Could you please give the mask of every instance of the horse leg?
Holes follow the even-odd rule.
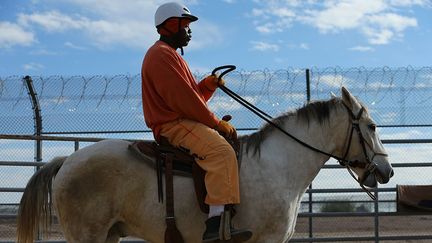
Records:
[[[109,229],[107,238],[105,242],[106,243],[118,243],[121,237],[126,237],[127,235],[125,232],[125,227],[123,223],[119,222],[117,223],[116,223]]]
[[[120,235],[116,232],[110,232],[106,226],[91,224],[93,225],[86,224],[88,223],[81,222],[79,226],[75,225],[70,225],[70,221],[68,226],[63,228],[64,232],[64,236],[68,243],[119,243]]]
[[[74,243],[93,243],[118,242],[121,231],[118,230],[122,227],[117,226],[114,212],[116,211],[110,202],[107,197],[96,197],[97,194],[79,192],[74,191],[74,186],[78,186],[80,189],[84,187],[78,183],[83,183],[74,181],[73,183],[63,184],[62,190],[56,191],[55,198],[55,203],[60,224],[62,227],[67,242]],[[94,197],[93,201],[90,199]]]
[[[118,243],[120,239],[120,236],[116,233],[110,234],[110,233],[109,231],[108,236],[106,239],[105,243]]]

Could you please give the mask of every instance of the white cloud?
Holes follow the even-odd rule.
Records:
[[[254,17],[264,16],[265,15],[265,11],[262,9],[253,8],[251,12],[251,16]]]
[[[369,46],[355,46],[348,49],[352,51],[367,52],[374,51],[374,48],[373,48]]]
[[[391,38],[392,39],[394,36],[394,32],[390,30],[386,29],[377,30],[375,29],[369,28],[365,28],[364,27],[363,32],[368,38],[368,42],[371,44],[377,45],[388,44]]]
[[[295,12],[290,9],[286,8],[277,8],[272,11],[272,14],[280,18],[291,18],[296,16]]]
[[[368,82],[368,89],[372,90],[383,89],[383,88],[387,89],[394,88],[394,84],[391,81],[391,80],[388,82],[384,82],[384,78],[380,81],[374,81]]]
[[[272,51],[276,52],[279,51],[279,45],[260,41],[251,41],[252,46],[252,50],[263,51]]]
[[[368,38],[369,44],[388,44],[393,38],[398,37],[403,37],[403,31],[408,28],[417,26],[417,21],[415,18],[411,18],[389,13],[386,14],[370,16],[366,18],[370,26],[364,26],[362,31]]]
[[[87,18],[79,16],[73,18],[65,14],[61,13],[57,11],[49,11],[44,13],[22,14],[18,14],[18,23],[23,26],[29,27],[32,24],[36,24],[42,27],[49,32],[60,32],[72,29],[83,29],[87,25],[89,21]]]
[[[117,0],[105,1],[102,5],[99,0],[63,0],[92,13],[99,17],[98,21],[93,19],[86,30],[86,34],[100,47],[108,47],[114,44],[118,44],[140,49],[148,47],[158,39],[158,35],[154,26],[154,14],[158,6],[165,1],[161,0]],[[193,37],[188,50],[200,49],[219,42],[222,40],[221,32],[216,25],[206,22],[204,18],[200,18],[200,20],[191,25]],[[194,0],[189,0],[184,2],[190,6],[198,3]],[[194,9],[190,10],[194,13]]]
[[[401,39],[408,28],[413,28],[418,25],[417,19],[411,16],[410,7],[417,6],[424,7],[428,7],[432,5],[430,1],[426,0],[345,0],[305,1],[272,1],[257,0],[255,1],[260,7],[254,7],[251,11],[250,17],[255,18],[254,24],[256,29],[259,33],[268,34],[282,32],[290,28],[294,23],[298,23],[308,25],[317,29],[323,34],[333,34],[345,31],[356,31],[362,34],[366,39],[369,44],[378,45],[387,44],[396,39]]]
[[[401,32],[410,27],[416,27],[417,25],[417,20],[414,18],[407,17],[391,13],[386,13],[384,14],[369,16],[367,19],[368,22],[375,26],[379,26],[380,28],[387,29],[392,29],[396,31],[397,32]]]
[[[409,130],[400,132],[395,132],[387,134],[384,135],[385,139],[413,139],[418,138],[424,136],[426,136],[424,131],[416,130],[418,129],[411,129],[413,130]],[[393,115],[395,114],[390,114],[390,116]]]
[[[390,124],[394,123],[399,115],[398,113],[394,112],[387,112],[382,115],[381,114],[381,119],[384,124]]]
[[[84,50],[87,48],[80,46],[76,45],[70,42],[66,42],[65,41],[64,46],[77,50]]]
[[[30,15],[20,14],[18,21],[21,25],[28,27],[33,26],[38,26],[51,33],[56,32],[79,31],[84,33],[92,40],[94,45],[103,48],[108,47],[112,45],[119,44],[131,47],[137,47],[141,48],[150,45],[149,37],[153,36],[156,40],[156,31],[152,35],[150,32],[150,27],[149,27],[137,20],[132,19],[114,20],[92,20],[88,18],[80,16],[68,16],[67,14],[56,11],[49,11],[49,12],[29,14]]]
[[[306,11],[306,16],[300,18],[300,20],[317,28],[323,33],[336,32],[348,29],[359,28],[363,23],[363,19],[366,15],[379,13],[385,9],[385,5],[383,2],[375,0],[371,1],[345,1],[334,2],[329,0],[325,9],[319,10],[315,9]]]
[[[308,44],[306,43],[301,43],[297,44],[293,43],[290,43],[286,45],[288,48],[292,49],[296,49],[309,50],[310,48]]]
[[[103,1],[103,3],[99,0],[59,0],[59,1],[82,9],[84,12],[96,14],[104,19],[117,20],[124,18],[129,20],[134,19],[151,20],[149,23],[153,24],[154,21],[153,16],[159,4],[166,1],[156,0],[148,0],[144,1],[140,0],[117,0]]]
[[[390,5],[399,6],[404,6],[402,7],[415,5],[426,6],[432,6],[432,2],[429,0],[390,0]]]
[[[192,39],[189,45],[188,50],[195,50],[204,48],[209,46],[213,46],[219,43],[223,42],[223,38],[221,34],[219,34],[223,32],[218,26],[206,21],[207,20],[201,20],[191,24],[192,35]]]
[[[189,63],[189,67],[190,69],[193,73],[196,79],[199,80],[203,79],[205,76],[211,73],[212,69],[211,69],[208,67],[203,66],[199,65],[195,65],[194,63]]]
[[[264,19],[268,20],[273,19],[276,17],[277,21],[255,21],[256,26],[256,30],[261,33],[265,34],[281,32],[290,27],[291,27],[294,21],[295,14],[293,11],[285,9],[281,9],[275,8],[277,9],[270,9],[266,11],[260,10],[256,10],[251,14],[256,16],[260,16]]]
[[[309,50],[309,45],[306,43],[300,43],[299,46],[300,49]]]
[[[16,24],[8,22],[0,22],[0,48],[8,48],[17,45],[25,46],[29,46],[30,45],[36,41],[34,34],[31,32],[27,31],[22,27]]]
[[[326,75],[321,75],[317,81],[319,83],[325,84],[326,85],[330,87],[341,87],[343,83],[344,84],[346,85],[352,81],[346,77],[340,74],[334,74],[336,75],[328,74],[324,74]]]
[[[212,111],[216,113],[219,112],[223,112],[239,110],[243,108],[239,103],[234,101],[232,98],[228,97],[224,97],[218,96],[219,97],[214,97],[209,103],[210,108],[211,106]],[[257,98],[255,97],[242,97],[246,100],[251,103],[255,102]]]
[[[30,54],[33,55],[49,56],[54,56],[58,54],[57,52],[56,54],[56,52],[44,49],[39,49],[37,50],[31,51]]]
[[[416,144],[416,146],[414,147],[409,147],[405,145],[403,146],[405,147],[399,146],[385,146],[386,150],[389,155],[389,159],[393,162],[406,162],[408,157],[410,162],[419,162],[430,161],[431,153],[432,146],[429,144]]]
[[[82,34],[90,39],[89,43],[102,49],[110,48],[117,45],[127,46],[131,48],[144,49],[151,45],[158,39],[158,35],[154,26],[154,14],[159,4],[163,2],[159,0],[150,0],[146,1],[136,0],[119,0],[105,1],[101,4],[99,0],[61,0],[58,2],[77,9],[80,14],[73,14],[56,10],[26,14],[23,13],[19,14],[16,26],[28,29],[35,29],[39,28],[43,31],[54,34],[61,33],[67,33],[73,31],[78,34]],[[204,21],[201,17],[200,20],[192,27],[198,30],[191,43],[190,49],[199,49],[217,43],[222,40],[219,28],[215,25]],[[79,45],[73,45],[66,44],[69,48],[80,47]],[[196,4],[196,1],[187,1],[188,4]]]
[[[42,69],[45,67],[42,64],[31,62],[32,63],[24,64],[23,68],[25,69],[23,70],[30,71],[37,71]]]
[[[108,47],[115,44],[119,44],[131,47],[143,48],[151,44],[156,38],[156,31],[150,31],[150,28],[144,30],[145,25],[144,25],[138,21],[118,22],[113,22],[105,20],[100,20],[91,22],[86,31],[96,45],[100,47]]]
[[[34,146],[30,143],[22,143],[22,141],[18,142],[13,141],[9,140],[5,140],[1,145],[0,150],[3,158],[7,158],[8,161],[32,161],[34,158]],[[45,152],[43,158],[43,162],[48,162],[55,157],[60,156],[67,156],[74,152],[73,146],[63,145],[59,142],[55,143],[50,143],[43,147]],[[80,144],[80,147],[84,147],[84,144]],[[49,151],[56,151],[54,152],[47,152]]]
[[[258,32],[263,33],[268,33],[281,32],[284,30],[275,28],[274,24],[270,23],[265,23],[267,24],[257,26],[256,29]]]

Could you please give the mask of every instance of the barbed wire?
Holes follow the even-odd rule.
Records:
[[[349,68],[333,67],[323,68],[311,67],[310,72],[310,95],[312,100],[328,99],[331,92],[338,93],[342,86],[346,87],[366,104],[382,124],[393,123],[432,123],[432,118],[427,115],[432,104],[432,67],[426,67],[414,68],[410,66],[397,68],[381,67],[373,68],[359,67]],[[98,75],[92,76],[33,76],[32,80],[39,98],[42,112],[45,120],[60,114],[66,118],[86,114],[89,118],[83,116],[79,119],[93,119],[97,122],[97,116],[110,117],[119,116],[123,120],[131,114],[138,117],[136,123],[142,125],[141,82],[141,75],[124,75],[120,74],[109,76]],[[250,71],[246,70],[237,70],[228,74],[225,78],[227,87],[272,115],[299,107],[307,102],[307,95],[306,70],[293,68],[277,70],[266,69]],[[0,77],[0,110],[4,116],[31,116],[31,110],[23,77],[17,76]],[[217,92],[209,103],[212,109],[221,114],[226,113],[233,113],[240,117],[251,120],[247,114],[243,113],[242,108],[229,97],[221,92]],[[208,73],[193,73],[198,81],[208,75]]]
[[[346,86],[355,90],[358,96],[373,96],[378,103],[400,89],[404,88],[405,96],[398,98],[402,101],[408,99],[414,90],[429,89],[432,85],[432,67],[424,67],[416,69],[412,67],[405,67],[393,69],[386,67],[369,69],[362,67],[343,69],[339,67],[323,68],[311,68],[311,89],[312,97],[320,97],[325,90]],[[121,96],[121,105],[131,96],[136,96],[140,92],[131,92],[131,86],[140,86],[140,75],[136,75],[92,76],[36,76],[32,77],[41,100],[46,99],[56,99],[54,109],[67,98],[77,100],[76,108],[86,100],[98,99],[95,108],[99,107],[105,99]],[[250,94],[259,97],[258,102],[274,99],[273,92],[291,93],[300,87],[305,87],[304,70],[291,69],[272,71],[266,69],[253,71],[236,71],[228,75],[227,79],[233,78],[227,85],[235,85],[235,91],[246,95]],[[15,99],[16,103],[25,98],[25,88],[20,76],[9,76],[4,78],[0,77],[0,99]],[[432,95],[422,98],[420,103],[424,103],[431,99]],[[197,79],[203,78],[206,74],[196,73]],[[119,88],[124,88],[122,94],[114,91]],[[125,81],[120,84],[114,84],[120,81]],[[78,91],[78,93],[71,92],[71,90]]]

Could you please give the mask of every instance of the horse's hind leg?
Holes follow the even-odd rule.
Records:
[[[91,228],[85,227],[80,226],[79,229],[75,230],[70,230],[64,229],[64,235],[68,243],[104,243],[108,242],[113,243],[118,243],[118,239],[117,241],[112,240],[108,241],[108,230],[100,228],[92,227]]]
[[[123,237],[127,236],[124,232],[124,227],[123,223],[119,222],[117,223],[116,223],[109,229],[107,238],[105,242],[106,243],[118,243],[121,237]]]
[[[81,231],[76,231],[73,233],[66,231],[65,230],[64,235],[68,243],[118,243],[122,235],[117,231],[114,230],[114,231],[101,228],[91,227],[93,228],[84,228],[80,227]]]
[[[113,231],[111,230],[113,223],[109,223],[109,219],[101,219],[100,214],[88,216],[89,213],[80,214],[74,213],[70,210],[65,210],[69,208],[64,203],[63,206],[58,212],[59,214],[59,220],[63,230],[64,235],[68,243],[107,243],[105,242],[114,243],[118,243],[119,237],[118,231]]]
[[[119,229],[118,224],[114,224],[109,230],[106,226],[98,225],[85,225],[81,223],[79,227],[70,227],[68,226],[64,228],[63,227],[64,235],[68,243],[118,243],[121,237],[127,236]]]
[[[112,234],[114,235],[108,235],[107,239],[106,239],[105,243],[118,243],[120,239],[120,236],[116,234]]]

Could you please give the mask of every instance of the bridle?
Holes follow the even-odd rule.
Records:
[[[308,144],[297,138],[272,121],[272,117],[263,111],[253,105],[228,88],[222,85],[218,87],[229,96],[251,111],[265,121],[281,132],[305,147],[309,148],[311,150],[336,159],[340,165],[346,167],[351,176],[356,180],[364,191],[374,200],[376,200],[376,196],[372,194],[370,190],[365,187],[363,183],[369,175],[376,172],[377,164],[373,160],[377,155],[387,157],[389,154],[383,153],[375,152],[370,144],[366,141],[360,128],[359,122],[362,115],[365,110],[366,109],[362,106],[358,114],[356,116],[351,109],[343,103],[349,113],[351,120],[351,129],[346,140],[348,145],[342,157],[323,151]],[[346,160],[351,147],[354,130],[356,131],[364,154],[365,161],[360,161],[356,160],[354,161]],[[217,67],[212,71],[212,75],[215,75],[218,70],[227,69],[219,75],[219,79],[229,72],[233,71],[236,67],[233,65],[227,65],[225,66]],[[366,168],[366,170],[360,179],[357,178],[351,168],[357,168]],[[366,146],[373,152],[372,158],[369,158],[368,152]]]
[[[359,122],[362,115],[365,110],[366,109],[362,106],[358,114],[355,116],[351,109],[343,103],[351,117],[351,128],[345,144],[349,144],[348,145],[342,158],[336,158],[334,155],[333,158],[337,159],[340,165],[345,167],[353,178],[357,181],[363,190],[374,200],[376,200],[376,196],[371,193],[371,191],[364,186],[364,182],[369,175],[375,172],[377,165],[373,160],[377,155],[380,156],[388,157],[388,154],[384,153],[375,152],[372,147],[367,141],[364,137],[362,132],[360,126]],[[359,142],[362,148],[365,161],[357,161],[359,160],[351,161],[347,160],[346,158],[348,155],[351,147],[354,130],[356,131],[359,139]],[[362,177],[361,178],[357,178],[351,168],[356,168],[354,167],[362,168],[366,169]],[[367,151],[366,146],[374,153],[370,159]]]

